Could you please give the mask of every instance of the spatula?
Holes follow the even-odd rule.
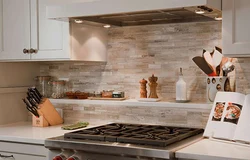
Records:
[[[215,48],[214,53],[212,59],[213,63],[213,67],[215,67],[215,68],[220,65],[220,64],[222,60],[223,55]]]
[[[213,59],[210,53],[211,52],[206,51],[204,54],[204,58],[205,60],[213,71],[216,73],[216,67],[214,67]]]
[[[209,76],[216,76],[216,72],[214,72],[203,57],[197,56],[192,59],[195,63],[203,72]]]

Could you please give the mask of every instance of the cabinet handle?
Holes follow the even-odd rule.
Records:
[[[29,50],[25,48],[24,50],[23,48],[23,52],[24,54],[28,54],[29,52]]]
[[[14,158],[14,156],[12,155],[8,156],[0,154],[0,157],[5,158]]]
[[[36,49],[31,48],[29,51],[29,53],[33,54],[31,53],[37,53],[39,51]]]

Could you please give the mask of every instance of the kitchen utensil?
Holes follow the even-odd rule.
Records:
[[[233,59],[231,57],[231,60],[225,63],[222,68],[223,72],[223,76],[227,76],[228,74],[228,73],[232,72],[235,68],[235,67],[232,62]]]
[[[28,90],[27,94],[29,98],[33,98],[36,102],[37,103],[39,104],[40,103],[39,98],[36,97],[33,93],[34,92],[29,92]]]
[[[203,72],[209,76],[216,76],[216,74],[211,68],[203,57],[197,56],[192,59],[195,63]]]
[[[215,49],[222,54],[222,49],[216,46],[215,45]]]
[[[39,96],[40,98],[44,98],[43,97],[39,91],[38,91],[36,87],[31,87],[31,89],[35,91]]]
[[[28,90],[30,93],[34,93],[33,94],[40,103],[42,98],[43,97],[39,97],[41,96],[37,93],[39,92],[37,92],[33,89],[32,88],[28,88]]]
[[[228,57],[224,57],[223,55],[220,65],[220,76],[223,76],[223,66],[228,62],[229,58]]]
[[[223,55],[217,50],[216,49],[215,47],[214,53],[212,57],[213,65],[213,67],[217,68],[217,66],[219,66],[222,60]]]
[[[32,98],[31,98],[27,100],[29,100],[29,101],[32,105],[33,106],[37,108],[35,109],[38,109],[38,105],[40,105]]]
[[[39,117],[39,115],[36,108],[30,104],[28,100],[26,99],[22,99],[23,101],[26,105],[26,109],[35,116],[38,117]]]
[[[29,102],[30,104],[36,108],[38,108],[38,105],[33,98],[27,97],[26,98]]]
[[[216,73],[216,67],[214,67],[213,59],[210,53],[211,52],[206,51],[204,54],[204,58],[211,69]]]
[[[223,71],[223,76],[227,76],[228,74],[228,73],[232,72],[235,68],[235,66],[233,64],[231,65],[227,68],[224,68]]]
[[[207,51],[204,49],[203,49],[202,57],[204,57],[204,53]]]
[[[153,73],[152,76],[148,78],[149,82],[150,92],[148,98],[158,98],[157,92],[157,88],[158,82],[157,84],[158,77],[155,77]]]

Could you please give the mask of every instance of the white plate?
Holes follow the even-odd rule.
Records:
[[[158,98],[138,98],[137,100],[141,102],[156,102],[161,100]]]

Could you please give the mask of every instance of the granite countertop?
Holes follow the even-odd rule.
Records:
[[[46,138],[47,139],[48,138],[60,136],[67,132],[71,132],[74,130],[62,130],[61,127],[62,125],[53,126],[45,127],[33,127],[31,122],[19,122],[17,123],[4,125],[0,125],[0,141],[17,142],[21,143],[40,144],[44,144]],[[89,124],[89,126],[85,128],[88,128],[93,127],[99,125],[97,124]]]
[[[177,151],[176,153],[176,157],[179,158],[187,159],[204,160],[249,160],[250,154],[250,145],[236,144],[233,142],[221,141],[223,140],[218,141],[209,139],[203,139],[195,143]]]

